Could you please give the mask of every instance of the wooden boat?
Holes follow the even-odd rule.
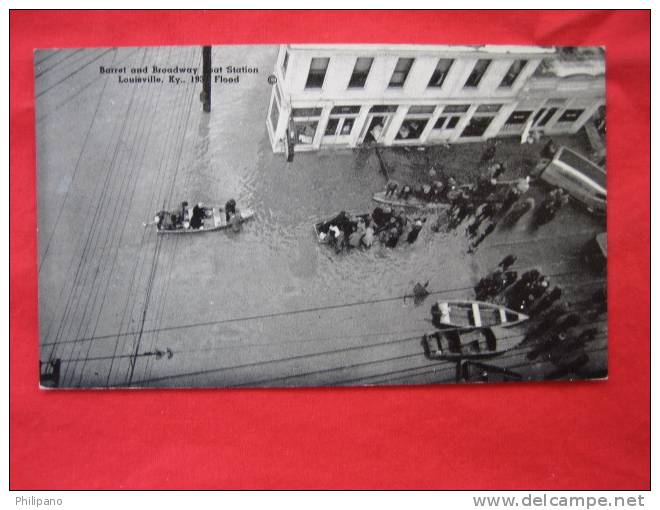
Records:
[[[391,207],[422,209],[433,211],[448,207],[451,205],[447,202],[432,202],[420,199],[416,197],[412,196],[407,199],[400,198],[395,196],[387,196],[385,191],[375,193],[372,198],[375,201],[379,203],[385,204]]]
[[[496,304],[478,301],[445,301],[436,303],[431,307],[432,321],[437,328],[471,329],[498,326],[509,327],[518,324],[528,319],[527,315]]]
[[[497,329],[497,335],[492,328],[479,328],[471,330],[462,330],[454,329],[437,331],[423,335],[422,343],[426,357],[430,359],[455,360],[488,358],[499,355],[508,351],[519,345],[523,341],[523,336],[519,334],[512,334],[500,328]]]
[[[156,225],[158,234],[176,234],[208,232],[226,229],[232,225],[226,221],[225,208],[217,206],[202,207],[202,224],[200,228],[191,228],[189,220],[193,214],[193,206],[187,206],[184,211],[182,221],[179,221],[179,211],[174,212],[164,211],[157,213],[155,222],[150,223]],[[237,214],[240,214],[241,223],[250,220],[254,215],[254,210],[247,208],[242,209],[237,209]]]

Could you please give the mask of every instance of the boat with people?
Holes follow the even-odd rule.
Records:
[[[163,210],[156,213],[154,221],[142,225],[155,225],[158,234],[175,234],[209,232],[231,228],[236,231],[240,230],[241,224],[253,218],[255,212],[249,208],[238,209],[234,201],[230,200],[224,207],[218,206],[206,206],[200,203],[192,206],[184,201],[178,210],[171,211]]]
[[[427,218],[407,215],[403,209],[394,210],[389,207],[382,208],[378,206],[371,213],[349,214],[343,211],[325,220],[313,224],[318,243],[330,245],[338,254],[345,249],[356,248],[370,248],[376,241],[387,247],[394,248],[400,243],[414,244]]]
[[[529,317],[524,314],[497,304],[479,301],[458,301],[446,301],[434,303],[431,308],[432,322],[434,326],[440,329],[452,328],[465,330],[496,326],[509,327],[525,322]]]
[[[467,359],[479,359],[497,356],[511,350],[523,342],[523,336],[519,334],[511,334],[507,331],[500,328],[479,328],[471,330],[460,330],[456,329],[440,330],[423,335],[422,342],[425,355],[428,359],[456,361]]]

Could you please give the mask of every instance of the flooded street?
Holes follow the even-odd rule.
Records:
[[[338,254],[317,242],[312,224],[342,210],[367,213],[375,206],[370,197],[385,185],[375,153],[343,150],[296,154],[292,164],[271,151],[265,126],[271,85],[267,81],[277,55],[277,47],[213,47],[213,65],[258,68],[259,73],[241,74],[239,83],[213,84],[212,111],[206,115],[199,100],[202,85],[187,78],[182,83],[121,83],[116,75],[99,73],[99,67],[201,67],[201,47],[176,47],[46,51],[35,53],[37,123],[41,361],[62,359],[61,387],[400,384],[454,381],[456,364],[425,359],[420,336],[431,329],[429,308],[436,298],[472,299],[474,284],[509,253],[516,253],[518,272],[535,267],[564,289],[568,302],[582,302],[603,285],[604,276],[590,274],[580,254],[581,247],[605,226],[573,203],[563,209],[551,223],[533,231],[526,218],[510,230],[498,228],[472,256],[463,230],[435,233],[426,225],[415,244],[390,249],[380,246]],[[158,210],[178,207],[183,200],[223,206],[230,197],[256,213],[239,234],[227,231],[180,235],[158,235],[153,227],[143,227]],[[540,377],[556,369],[548,362],[526,360],[524,348],[501,356],[500,365],[514,368],[529,377]],[[588,346],[595,373],[606,366],[606,323],[601,316],[598,341]],[[405,298],[415,283],[428,281],[432,295],[420,306]]]

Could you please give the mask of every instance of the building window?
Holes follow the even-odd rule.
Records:
[[[292,117],[320,117],[322,112],[322,108],[292,108]]]
[[[288,50],[287,50],[284,57],[282,67],[282,76],[285,77],[286,75],[287,68],[288,64],[289,56]]]
[[[525,124],[532,113],[532,111],[524,111],[516,111],[512,112],[504,124],[510,125],[519,124]]]
[[[420,105],[416,106],[410,106],[406,117],[402,123],[395,137],[395,140],[416,140],[420,138],[435,109],[435,105]]]
[[[431,78],[428,84],[428,87],[432,87],[441,88],[445,80],[454,61],[453,59],[444,59],[440,58],[438,62]]]
[[[557,122],[563,122],[570,123],[574,122],[581,116],[585,109],[566,109],[560,117]]]
[[[293,108],[291,115],[294,127],[296,140],[299,145],[309,145],[313,144],[316,132],[322,111],[322,108]]]
[[[312,58],[309,72],[305,87],[306,88],[322,88],[330,58],[325,57],[323,58]]]
[[[358,105],[356,106],[336,106],[332,108],[330,115],[324,134],[326,136],[347,136],[351,134],[356,118],[360,111],[361,107]]]
[[[461,137],[481,137],[489,126],[494,118],[495,117],[489,116],[475,116],[470,119],[469,123],[462,132]]]
[[[398,106],[396,105],[375,105],[370,108],[369,112],[372,113],[392,113],[397,111]]]
[[[447,119],[447,117],[445,116],[440,116],[436,121],[433,127],[433,129],[442,129]]]
[[[359,57],[356,61],[348,86],[350,88],[362,88],[364,87],[371,68],[373,62],[373,58],[363,57]]]
[[[491,59],[479,59],[476,63],[464,86],[466,88],[474,88],[478,87],[483,77],[491,62]]]
[[[454,129],[457,125],[460,120],[460,117],[458,116],[452,116],[449,120],[449,121],[445,127],[445,129]]]
[[[411,106],[409,107],[408,114],[432,114],[435,110],[435,106],[433,105],[423,105],[419,106]]]
[[[336,134],[337,126],[338,128],[339,118],[330,118],[327,123],[325,132],[325,136],[332,136]]]
[[[419,139],[425,127],[428,122],[428,119],[424,119],[412,118],[413,119],[406,118],[399,129],[395,138],[397,140],[412,140]]]
[[[543,127],[547,124],[558,110],[558,108],[548,108],[547,113],[545,108],[541,108],[536,114],[533,121],[533,126]]]
[[[476,112],[477,113],[495,113],[499,112],[502,106],[502,104],[482,104],[477,107]]]
[[[470,107],[470,105],[460,104],[458,105],[446,105],[443,110],[443,113],[464,113],[468,111]]]
[[[527,64],[527,60],[515,60],[511,65],[508,70],[506,74],[502,80],[499,86],[501,88],[511,88],[519,75]]]
[[[403,87],[404,83],[413,64],[414,60],[413,58],[399,58],[396,65],[390,81],[388,87],[392,88]]]
[[[361,108],[358,104],[357,106],[337,106],[333,107],[331,111],[331,115],[340,114],[358,114]]]

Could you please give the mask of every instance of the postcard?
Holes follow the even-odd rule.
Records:
[[[40,383],[43,388],[260,387],[393,385],[607,378],[607,289],[605,48],[597,47],[294,44],[277,46],[211,46],[45,49],[34,52],[37,149],[40,355]]]

